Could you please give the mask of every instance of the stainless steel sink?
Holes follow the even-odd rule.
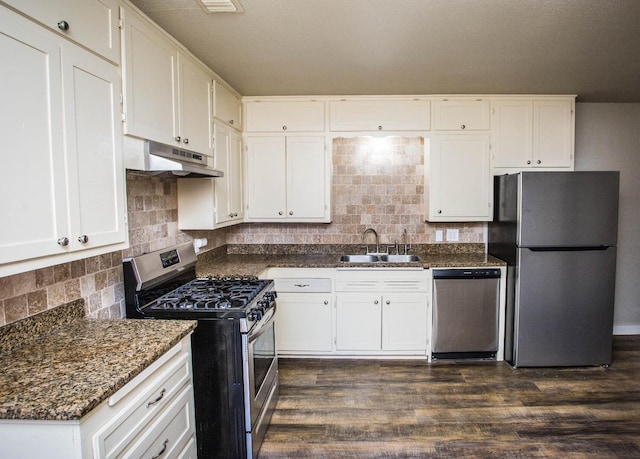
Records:
[[[379,257],[376,255],[366,255],[361,254],[357,255],[343,255],[339,258],[341,262],[357,263],[370,263],[379,261]]]
[[[410,254],[402,255],[401,253],[396,255],[382,255],[378,258],[380,262],[396,263],[401,263],[420,262],[422,261],[420,257],[416,255]]]
[[[341,262],[356,263],[374,263],[378,262],[393,263],[403,263],[420,262],[422,261],[420,257],[416,255],[389,255],[385,254],[381,255],[365,254],[355,254],[353,255],[343,255],[339,258]]]

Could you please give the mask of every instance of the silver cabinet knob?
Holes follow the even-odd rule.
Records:
[[[390,300],[387,300],[386,303],[388,305],[390,305]]]
[[[176,142],[180,142],[181,141],[181,137],[180,136],[176,136],[175,139]]]
[[[380,303],[379,302],[378,300],[374,300],[374,304],[376,305]]]
[[[234,121],[232,118],[230,121],[229,119],[229,124],[234,125]]]
[[[63,31],[68,31],[69,29],[69,24],[67,21],[63,20],[59,22],[58,21],[57,26],[58,28]]]
[[[531,160],[527,160],[526,164],[527,162],[527,165],[529,165],[531,164]]]
[[[378,130],[382,130],[383,128],[383,126],[379,125],[378,128]]]
[[[537,160],[537,164],[541,164],[541,160]]]
[[[230,217],[234,217],[234,214],[233,213],[229,213],[228,216]]]
[[[184,144],[188,144],[189,143],[189,139],[187,138],[186,137],[183,141]]]
[[[278,215],[283,215],[283,213],[284,212],[280,211],[279,210]]]
[[[461,128],[462,130],[466,129],[466,125],[462,124],[464,125],[461,125]]]
[[[57,244],[61,246],[65,246],[69,245],[69,239],[66,237],[62,237],[57,240]]]
[[[282,128],[283,130],[287,130],[287,126],[285,124]]]
[[[289,215],[292,216],[293,215],[293,211],[289,211]]]
[[[87,235],[82,235],[78,237],[78,241],[81,243],[87,243],[89,239]]]
[[[323,303],[324,305],[328,305],[329,304],[328,300],[325,300]]]
[[[442,213],[442,210],[438,210],[437,213],[440,214]]]

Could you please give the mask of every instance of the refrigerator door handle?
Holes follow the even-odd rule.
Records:
[[[528,250],[535,252],[548,252],[571,251],[599,251],[606,250],[613,246],[603,245],[598,246],[594,246],[562,247],[527,247]]]

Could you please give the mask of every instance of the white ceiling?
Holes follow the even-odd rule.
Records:
[[[209,14],[194,0],[131,0],[243,95],[461,94],[577,94],[582,102],[640,102],[640,0],[240,0],[244,14]]]

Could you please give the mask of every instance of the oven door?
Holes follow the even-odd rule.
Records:
[[[243,337],[246,358],[244,363],[246,368],[245,377],[245,391],[246,401],[245,408],[248,412],[246,418],[246,426],[247,432],[258,431],[256,423],[265,410],[274,386],[277,385],[277,360],[275,348],[275,307],[272,307],[251,331]]]

